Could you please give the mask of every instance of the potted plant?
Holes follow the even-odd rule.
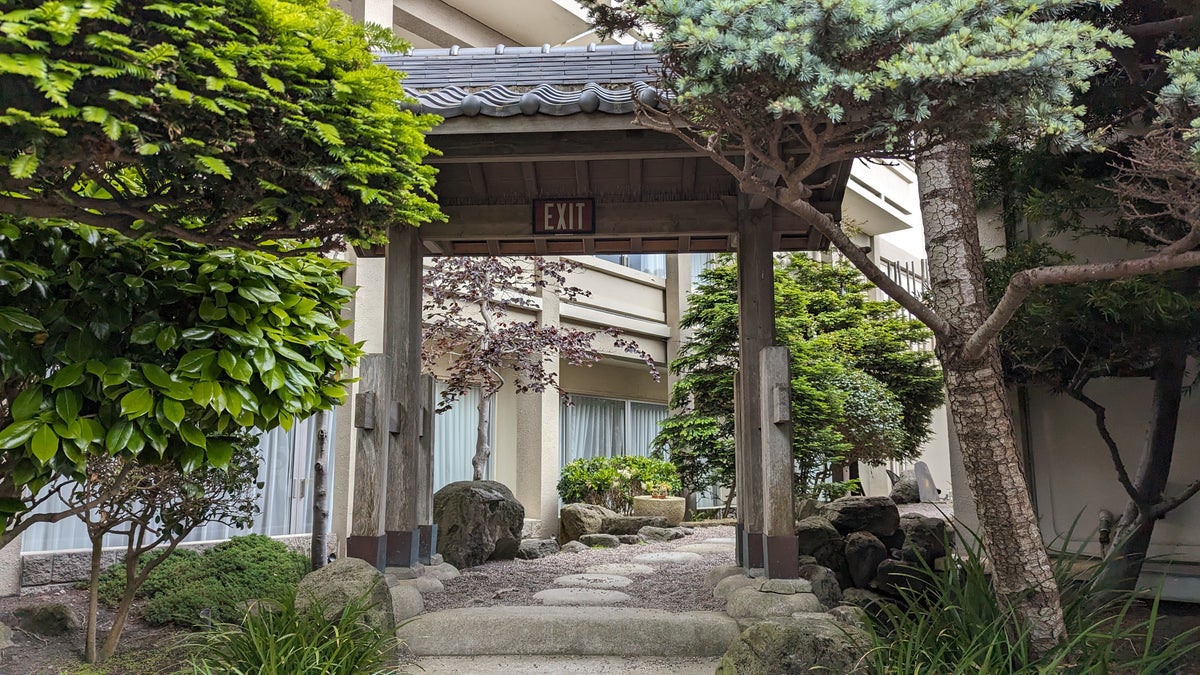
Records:
[[[670,495],[672,487],[667,481],[643,483],[642,487],[648,494],[633,497],[633,509],[634,515],[651,517],[658,516],[665,518],[670,526],[678,526],[684,518],[686,506],[684,498]]]

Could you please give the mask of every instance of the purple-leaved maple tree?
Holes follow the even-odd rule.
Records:
[[[567,284],[567,276],[580,265],[568,259],[500,257],[445,257],[436,259],[424,272],[423,340],[422,357],[425,372],[437,372],[445,386],[436,412],[448,410],[456,400],[477,385],[480,389],[475,453],[472,459],[473,480],[480,480],[491,452],[489,436],[491,402],[510,377],[517,393],[541,392],[552,386],[568,404],[569,396],[561,388],[556,369],[547,369],[548,359],[560,359],[572,365],[590,366],[602,358],[595,341],[604,334],[612,338],[613,346],[645,362],[652,378],[660,379],[653,358],[633,340],[614,327],[586,330],[541,322],[538,317],[526,318],[523,314],[539,312],[542,295],[549,293],[568,303],[591,294],[587,290]]]

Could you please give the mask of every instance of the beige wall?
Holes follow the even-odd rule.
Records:
[[[1065,396],[1057,396],[1042,388],[1029,388],[1028,438],[1033,460],[1033,469],[1041,528],[1048,544],[1063,540],[1077,516],[1080,520],[1071,543],[1079,543],[1093,536],[1100,508],[1120,515],[1128,500],[1117,480],[1114,465],[1095,426],[1093,414],[1080,403]],[[1087,387],[1088,394],[1106,408],[1109,426],[1130,472],[1134,473],[1145,442],[1153,386],[1148,379],[1114,378],[1095,381]],[[1150,555],[1200,564],[1200,498],[1195,498],[1167,515],[1156,527]],[[1168,485],[1168,494],[1177,494],[1200,474],[1200,397],[1185,397],[1180,414],[1174,461]]]

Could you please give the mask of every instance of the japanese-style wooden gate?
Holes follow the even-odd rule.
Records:
[[[419,430],[422,392],[418,386],[422,255],[562,255],[736,251],[739,273],[740,370],[736,388],[736,463],[739,564],[766,568],[770,576],[796,576],[796,560],[786,352],[774,347],[773,252],[822,249],[826,243],[795,216],[762,198],[741,195],[732,176],[677,138],[633,125],[636,106],[656,104],[659,93],[651,84],[659,62],[649,47],[620,47],[421,50],[408,56],[384,57],[383,62],[408,74],[405,84],[421,110],[447,117],[428,139],[442,154],[428,160],[439,167],[437,192],[448,222],[392,231],[387,251],[386,363],[375,401],[389,401],[386,412],[375,406],[374,420],[358,419],[368,446],[360,460],[386,464],[386,480],[376,483],[385,494],[376,499],[355,501],[349,553],[380,565],[408,565],[431,547],[431,480]],[[850,166],[827,167],[825,187],[812,203],[837,219]],[[378,482],[378,471],[363,470],[355,473]]]

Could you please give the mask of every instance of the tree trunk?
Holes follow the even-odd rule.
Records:
[[[321,411],[316,413],[315,425],[316,431],[315,455],[313,469],[313,517],[311,529],[311,546],[310,550],[311,566],[314,571],[323,567],[327,560],[327,536],[329,516],[327,498],[327,474],[326,470],[328,442],[327,412]]]
[[[967,145],[947,142],[916,159],[934,310],[954,327],[953,335],[939,335],[937,350],[947,387],[949,407],[960,442],[969,486],[975,498],[983,542],[993,570],[992,582],[1000,600],[1012,609],[1021,629],[1028,630],[1032,657],[1038,657],[1060,644],[1066,635],[1061,604],[1052,569],[1036,520],[1016,446],[1011,413],[1002,379],[999,352],[994,341],[979,360],[966,361],[957,356],[967,337],[982,324],[989,310],[984,287],[983,262],[972,185],[972,166]]]
[[[490,423],[491,403],[496,393],[492,392],[482,396],[477,407],[478,414],[477,423],[477,436],[475,453],[471,461],[473,469],[473,480],[483,480],[486,468],[491,451],[490,440]]]
[[[85,660],[89,663],[97,663],[97,644],[98,604],[98,585],[101,572],[102,542],[102,537],[92,539],[92,552],[90,564],[89,585],[89,600],[85,642]]]
[[[1132,485],[1144,504],[1151,505],[1146,513],[1133,500],[1129,501],[1114,534],[1114,544],[1100,581],[1103,588],[1133,590],[1142,569],[1157,520],[1164,514],[1156,512],[1164,497],[1173,457],[1184,378],[1187,371],[1187,337],[1173,336],[1165,339],[1153,372],[1154,390],[1152,399],[1151,418],[1146,444]]]

